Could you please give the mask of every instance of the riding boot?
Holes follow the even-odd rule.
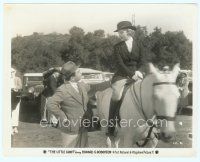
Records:
[[[105,134],[108,136],[114,136],[114,134],[116,122],[115,118],[116,118],[117,111],[118,107],[117,109],[119,101],[116,101],[111,99],[110,104],[109,112],[108,127],[108,132]]]

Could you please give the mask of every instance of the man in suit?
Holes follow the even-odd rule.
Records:
[[[59,120],[59,124],[58,128],[60,129],[63,142],[63,147],[86,147],[88,146],[88,142],[87,131],[83,126],[83,119],[82,119],[87,109],[88,97],[87,93],[89,89],[89,87],[85,84],[81,82],[80,81],[82,77],[82,76],[78,67],[74,62],[70,61],[69,61],[62,66],[61,73],[64,77],[64,84],[63,84],[59,87],[57,89],[55,93],[52,97],[50,97],[47,103],[47,109],[55,115]]]
[[[110,104],[108,132],[107,133],[108,136],[114,136],[114,132],[116,123],[116,118],[119,108],[119,102],[122,96],[125,84],[127,83],[127,81],[131,79],[136,81],[136,80],[144,78],[142,72],[145,66],[142,66],[145,64],[146,60],[143,49],[144,49],[141,44],[134,39],[134,32],[136,29],[136,27],[132,25],[129,21],[122,21],[117,24],[117,30],[114,32],[118,32],[121,42],[117,43],[114,47],[114,55],[116,59],[117,71],[114,75],[112,79],[112,87],[113,91],[111,100]]]

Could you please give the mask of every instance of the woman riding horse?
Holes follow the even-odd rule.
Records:
[[[152,63],[149,63],[149,74],[146,75],[144,79],[136,82],[130,85],[125,94],[122,101],[119,112],[121,120],[120,121],[120,127],[117,127],[115,136],[109,136],[107,139],[107,143],[108,147],[156,147],[157,143],[158,143],[156,138],[157,130],[159,130],[159,138],[165,142],[169,142],[173,139],[175,131],[175,117],[177,110],[177,106],[179,95],[178,87],[176,85],[176,79],[180,69],[178,63],[170,70],[161,71],[155,67]],[[110,88],[102,92],[97,92],[97,106],[101,124],[103,126],[101,131],[106,131],[106,123],[104,123],[108,118],[109,114],[108,109],[112,94],[112,89]]]
[[[143,78],[143,74],[139,71],[139,69],[141,70],[146,61],[147,56],[144,56],[144,51],[141,50],[145,49],[134,39],[134,32],[136,29],[136,27],[132,25],[129,21],[122,21],[117,24],[117,30],[114,32],[118,32],[119,36],[122,41],[115,45],[114,48],[114,53],[116,60],[116,67],[117,71],[114,75],[112,81],[112,88],[113,90],[111,99],[110,103],[109,114],[109,123],[107,135],[110,136],[114,136],[114,132],[116,123],[116,119],[115,121],[114,118],[117,119],[117,111],[119,104],[124,88],[124,87],[128,80],[132,79],[136,81],[136,80],[141,79]]]

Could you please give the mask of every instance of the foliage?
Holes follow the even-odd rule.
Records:
[[[53,33],[46,35],[41,34],[43,33],[36,33],[36,32],[29,36],[23,36],[25,37],[18,36],[12,39],[11,49],[12,57],[12,66],[15,66],[19,71],[23,72],[41,72],[51,67],[60,66],[65,62],[70,60],[75,62],[83,67],[86,67],[106,71],[115,71],[115,60],[113,56],[113,45],[120,41],[116,35],[105,35],[104,30],[99,29],[92,32],[85,33],[84,30],[78,27],[74,26],[69,30],[69,34],[63,34]],[[162,33],[160,28],[155,28],[152,33],[148,34],[146,27],[137,26],[137,29],[134,36],[137,42],[142,44],[143,51],[148,51],[148,55],[152,58],[152,61],[160,67],[166,65],[173,66],[175,63],[180,61],[182,69],[192,69],[192,43],[187,39],[182,31],[177,32],[173,32],[169,31],[165,33]]]
[[[63,43],[68,41],[69,37],[68,35],[63,35],[55,33],[50,34],[46,35],[35,33],[33,35],[29,36],[22,37],[18,36],[12,39],[11,51],[12,55],[11,54],[12,65],[16,67],[19,71],[24,72],[41,72],[53,66],[60,66],[63,62],[60,56],[60,52],[59,51],[61,48]]]
[[[161,29],[155,27],[154,32],[153,31],[150,35],[150,41],[149,39],[151,50],[155,55],[153,62],[159,66],[160,67],[167,65],[171,67],[175,64],[175,63],[180,62],[181,68],[186,69],[191,69],[192,67],[192,43],[187,39],[182,31],[176,32],[171,32],[169,31],[163,34],[162,35]]]

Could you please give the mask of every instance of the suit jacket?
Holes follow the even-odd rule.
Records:
[[[48,99],[47,104],[47,109],[53,113],[58,119],[59,117],[60,123],[59,128],[60,128],[62,132],[73,134],[77,134],[79,131],[81,123],[81,119],[87,109],[88,97],[87,93],[89,89],[89,88],[86,84],[82,83],[78,83],[79,91],[79,93],[67,82],[58,87],[54,95]],[[62,121],[67,118],[70,123],[66,123],[63,125]]]
[[[114,75],[112,81],[113,84],[116,81],[126,78],[132,78],[132,77],[137,69],[138,70],[141,66],[145,64],[146,60],[146,58],[142,45],[141,45],[134,40],[133,41],[132,51],[130,52],[129,52],[127,47],[125,41],[120,42],[114,46],[114,55],[116,59],[117,71]]]

